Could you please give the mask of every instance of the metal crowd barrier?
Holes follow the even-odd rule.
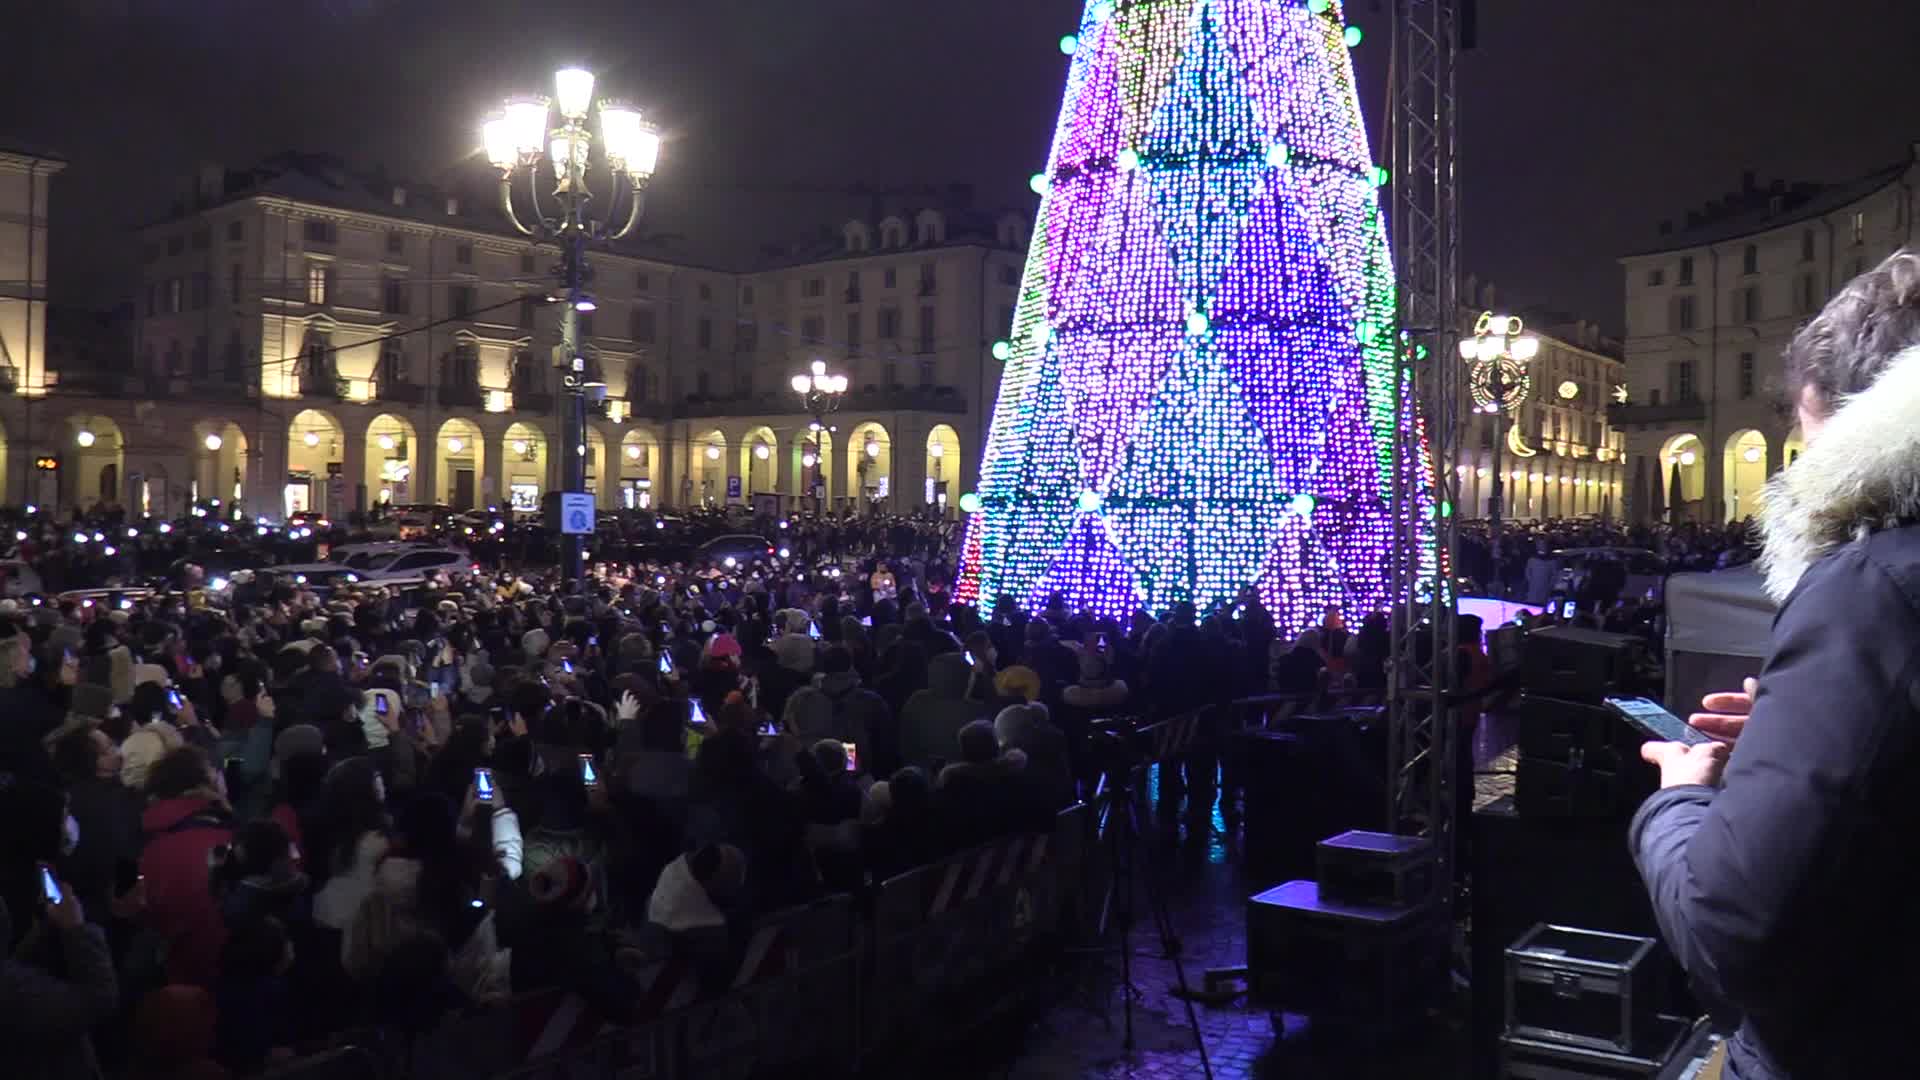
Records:
[[[730,989],[714,997],[700,997],[695,972],[676,960],[657,961],[640,975],[645,989],[638,1024],[611,1026],[582,997],[560,989],[523,994],[493,1010],[445,1025],[410,1044],[405,1061],[385,1071],[397,1080],[649,1080],[682,1077],[742,1080],[764,1070],[829,1077],[939,1038],[957,1036],[1043,983],[1031,977],[1038,957],[1087,914],[1084,879],[1094,839],[1090,806],[1078,804],[1056,815],[1051,830],[1007,836],[879,883],[864,897],[841,894],[764,917],[754,926]],[[376,1074],[319,1072],[289,1076],[289,1080],[376,1080]]]

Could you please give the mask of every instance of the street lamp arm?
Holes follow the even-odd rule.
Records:
[[[521,234],[530,236],[534,235],[534,230],[526,225],[519,218],[512,202],[512,172],[503,170],[499,186],[501,207],[510,224]]]
[[[644,201],[645,182],[629,175],[627,186],[629,193],[629,209],[624,223],[617,229],[608,234],[608,240],[619,240],[629,235],[636,226],[641,214]],[[620,178],[616,174],[615,181],[617,186]]]

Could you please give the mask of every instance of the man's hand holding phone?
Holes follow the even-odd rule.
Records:
[[[1756,678],[1746,678],[1740,692],[1719,692],[1706,695],[1702,700],[1702,712],[1693,713],[1688,719],[1689,725],[1730,745],[1738,740],[1753,706],[1758,684]]]

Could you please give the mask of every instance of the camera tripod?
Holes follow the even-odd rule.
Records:
[[[1136,1048],[1134,1033],[1134,1000],[1138,992],[1132,977],[1132,933],[1135,916],[1135,881],[1143,877],[1148,901],[1164,955],[1173,963],[1179,993],[1200,1059],[1204,1076],[1211,1080],[1213,1074],[1181,958],[1181,943],[1173,927],[1163,886],[1153,867],[1151,847],[1141,842],[1136,777],[1147,766],[1135,764],[1107,770],[1092,801],[1111,873],[1100,906],[1097,937],[1104,942],[1110,930],[1117,929],[1122,979],[1121,991],[1124,1013],[1124,1049],[1130,1053]],[[1142,859],[1146,863],[1144,876],[1138,872]]]

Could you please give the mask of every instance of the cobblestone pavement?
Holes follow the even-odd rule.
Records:
[[[1064,1000],[1038,1018],[1016,1023],[1004,1047],[979,1050],[985,1061],[947,1062],[952,1074],[1017,1080],[1193,1078],[1204,1075],[1173,963],[1165,957],[1142,886],[1132,938],[1135,1051],[1124,1050],[1117,947],[1076,959]],[[1402,1040],[1385,1044],[1376,1038],[1318,1039],[1303,1017],[1274,1017],[1242,995],[1225,1003],[1193,1005],[1214,1076],[1227,1080],[1286,1077],[1304,1080],[1366,1080],[1373,1077],[1466,1078],[1465,995],[1456,994]],[[1142,820],[1142,843],[1166,888],[1169,915],[1182,945],[1181,956],[1188,985],[1198,989],[1207,970],[1245,965],[1247,898],[1278,882],[1247,868],[1239,836],[1216,807],[1205,823],[1187,823],[1177,806],[1157,805],[1153,821]],[[1476,803],[1511,792],[1511,734],[1495,726],[1476,739]]]

